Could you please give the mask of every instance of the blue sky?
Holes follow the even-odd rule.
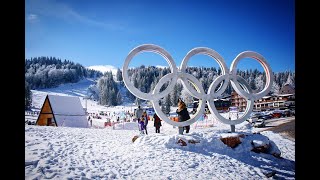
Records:
[[[166,0],[162,1],[150,0],[107,0],[103,1],[93,0],[67,0],[62,1],[46,0],[25,0],[25,57],[51,56],[72,61],[86,66],[99,65],[110,65],[121,68],[128,53],[135,47],[142,44],[156,44],[168,51],[174,59],[178,67],[187,52],[196,47],[208,47],[218,52],[224,59],[229,68],[234,58],[243,51],[249,50],[257,52],[263,56],[269,63],[274,72],[280,72],[288,70],[295,71],[295,0],[274,1],[270,0],[214,0],[210,1],[198,0]],[[137,55],[131,62],[129,66],[156,65],[168,66],[167,62],[159,55],[148,52]],[[204,55],[196,55],[189,60],[188,66],[219,66],[214,60]],[[257,68],[262,70],[262,66],[256,61],[252,59],[243,59],[239,65],[239,69]]]

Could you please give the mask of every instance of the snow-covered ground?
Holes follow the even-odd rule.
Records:
[[[236,125],[236,133],[246,134],[245,138],[241,138],[242,143],[233,149],[224,144],[220,139],[221,137],[231,135],[229,126],[212,119],[208,122],[204,121],[191,125],[190,134],[178,135],[178,129],[162,121],[161,133],[155,133],[152,120],[148,123],[148,135],[141,135],[132,143],[133,136],[139,135],[138,126],[135,122],[126,123],[122,122],[112,127],[100,128],[80,128],[25,125],[25,179],[267,179],[265,174],[275,172],[274,178],[295,179],[295,142],[284,138],[270,131],[265,131],[255,135],[251,126],[246,122]],[[56,88],[41,90],[33,90],[33,104],[36,108],[40,108],[47,93],[65,95],[78,95],[84,108],[86,103],[83,97],[89,84],[95,82],[84,80],[79,83],[60,86]],[[277,158],[269,154],[252,152],[252,142],[265,142],[270,140],[276,150],[280,150],[282,158]],[[88,100],[87,104],[88,112],[106,111],[111,112],[132,111],[136,106],[128,106],[106,107],[97,105],[96,102]],[[199,142],[195,144],[190,143],[186,146],[180,146],[177,142],[179,138],[185,141],[192,139]],[[212,126],[205,126],[206,122]]]

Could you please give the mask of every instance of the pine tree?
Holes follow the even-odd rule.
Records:
[[[270,92],[271,95],[275,95],[279,94],[280,88],[280,87],[277,82],[273,81],[273,82]]]
[[[254,91],[258,90],[257,89],[254,78],[249,78],[250,82],[249,80],[249,87]]]
[[[118,92],[117,96],[116,100],[117,98],[117,104],[122,104],[123,102],[122,97],[120,93],[121,92]]]
[[[121,81],[120,82],[123,80],[122,77],[122,73],[120,69],[118,67],[116,74],[117,81]]]
[[[291,77],[291,72],[290,74],[289,72],[288,77],[286,81],[287,82],[283,84],[288,84],[293,86],[294,82],[292,75]]]
[[[135,100],[135,105],[140,105],[141,103],[141,101],[137,96]]]
[[[98,100],[99,100],[99,93],[100,95],[99,90],[97,87],[97,86],[92,84],[92,85],[89,86],[87,90],[87,96],[91,98],[89,99]]]
[[[177,106],[178,101],[179,97],[178,86],[178,84],[175,84],[174,87],[173,91],[169,94],[172,94],[170,95],[171,99],[171,105],[176,106]]]
[[[32,93],[30,89],[29,85],[27,81],[25,81],[25,110],[27,110],[31,108],[32,102]]]
[[[169,114],[170,112],[171,102],[170,98],[171,100],[170,95],[169,93],[165,98],[165,103],[164,104],[165,108],[164,106],[164,111],[162,111],[166,114]]]
[[[255,82],[255,86],[257,89],[257,91],[261,91],[264,87],[265,83],[263,80],[263,75],[262,74],[257,76],[256,75]]]

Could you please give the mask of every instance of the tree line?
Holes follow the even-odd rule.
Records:
[[[53,57],[46,57],[37,57],[25,60],[25,79],[28,83],[31,89],[37,89],[57,87],[61,84],[70,83],[74,83],[84,78],[97,78],[103,75],[98,71],[86,68],[78,63],[75,63],[69,60],[62,61],[61,59]]]
[[[26,59],[25,70],[25,87],[26,91],[25,98],[26,107],[29,107],[31,103],[31,89],[56,87],[61,84],[68,83],[74,83],[85,77],[93,78],[97,78],[97,83],[88,87],[87,96],[92,99],[97,101],[101,105],[114,106],[122,104],[124,102],[135,102],[136,104],[140,104],[141,100],[130,93],[124,85],[122,77],[122,73],[120,69],[117,70],[116,74],[112,74],[111,71],[103,74],[97,71],[88,69],[77,63],[76,64],[67,60],[62,61],[59,59],[52,57],[40,57],[36,58]],[[130,68],[128,71],[129,78],[136,88],[143,92],[147,93],[153,90],[162,77],[171,72],[168,67],[160,68],[153,66],[146,67],[145,65],[135,68]],[[164,112],[170,112],[170,106],[176,106],[179,98],[180,98],[187,102],[192,102],[193,98],[183,87],[182,82],[172,82],[168,81],[160,88],[160,92],[164,90],[170,83],[175,83],[173,91],[165,97],[160,100],[159,103]],[[221,69],[213,67],[188,67],[186,70],[187,73],[191,74],[201,82],[203,88],[207,93],[211,83],[221,74]],[[237,74],[245,79],[253,90],[260,91],[262,90],[266,82],[265,72],[261,72],[256,69],[250,69],[248,70],[238,70]],[[274,73],[274,80],[270,94],[278,94],[281,87],[287,84],[295,86],[295,72],[287,71]],[[226,91],[222,94],[221,98],[230,95],[233,90],[229,81]],[[216,90],[220,87],[218,86]]]
[[[164,68],[159,68],[154,66],[150,66],[146,67],[143,64],[141,67],[129,69],[128,72],[129,78],[136,88],[143,92],[147,93],[153,90],[160,79],[167,74],[170,73],[170,69],[168,67]],[[207,93],[210,85],[217,77],[221,75],[221,69],[213,67],[188,67],[186,70],[187,73],[191,74],[197,78],[201,82],[202,86]],[[164,112],[170,112],[170,106],[176,106],[179,98],[183,99],[183,100],[188,102],[192,102],[193,100],[192,96],[183,88],[182,84],[179,80],[178,82],[171,82],[175,83],[173,91],[165,97],[159,102]],[[265,72],[261,72],[256,69],[251,69],[247,70],[238,70],[237,74],[246,80],[250,87],[255,91],[260,91],[265,87],[266,79]],[[273,73],[274,79],[271,90],[269,95],[278,94],[280,90],[285,84],[289,84],[295,87],[295,72],[290,71],[281,72]],[[139,104],[141,100],[133,95],[127,90],[125,96],[132,101],[133,101]],[[231,95],[233,89],[229,81],[226,91],[222,94],[221,98]],[[122,73],[120,69],[118,69],[117,76],[117,81],[122,82]],[[164,90],[170,82],[166,82],[160,90],[160,92]],[[218,86],[216,90],[220,87]]]

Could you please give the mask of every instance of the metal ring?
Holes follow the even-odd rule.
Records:
[[[150,100],[156,112],[162,120],[172,125],[181,127],[190,125],[195,122],[202,115],[205,110],[205,102],[208,102],[208,106],[214,117],[223,123],[233,125],[241,123],[247,119],[252,111],[253,107],[254,101],[263,97],[270,91],[273,81],[273,76],[272,71],[269,65],[262,55],[252,51],[245,51],[239,54],[232,62],[230,72],[225,63],[223,58],[215,51],[209,48],[203,47],[198,47],[189,51],[182,61],[179,70],[176,66],[170,54],[165,50],[157,45],[149,44],[145,44],[135,48],[130,52],[125,60],[122,73],[124,82],[128,90],[137,97],[146,100]],[[151,93],[146,93],[142,92],[136,88],[134,86],[130,81],[127,72],[129,63],[134,56],[144,51],[156,52],[166,59],[170,66],[171,72],[161,78]],[[176,122],[169,119],[162,111],[159,105],[159,100],[167,95],[172,91],[174,86],[178,79],[181,80],[184,87],[191,96],[199,99],[199,105],[196,114],[188,120],[183,122]],[[222,74],[215,79],[211,84],[208,91],[208,94],[206,94],[200,82],[195,77],[190,74],[186,73],[187,63],[192,56],[197,54],[205,54],[217,61],[221,69]],[[229,81],[236,92],[247,100],[247,105],[243,116],[236,120],[230,120],[225,118],[219,114],[214,104],[214,99],[219,97],[226,89]],[[254,93],[246,81],[241,77],[236,74],[236,69],[238,62],[242,59],[249,57],[257,60],[263,67],[266,73],[266,84],[262,92]],[[160,92],[160,89],[168,80],[170,83],[164,91]],[[220,83],[221,84],[218,91],[214,92]],[[190,86],[189,81],[196,89]]]
[[[160,54],[168,63],[170,67],[171,73],[174,75],[173,80],[176,80],[177,76],[177,68],[173,59],[169,53],[167,51],[160,47],[156,45],[150,44],[144,44],[146,45],[141,45],[133,49],[128,55],[125,60],[125,62],[123,66],[122,73],[124,83],[130,92],[136,96],[142,99],[147,100],[151,100],[150,97],[154,97],[152,93],[146,93],[142,92],[138,89],[130,82],[129,78],[128,73],[127,74],[129,64],[133,57],[140,53],[145,51],[150,52],[154,52]],[[169,83],[171,84],[167,87],[168,88],[159,94],[164,97],[165,96],[170,93],[173,89],[175,84],[173,83]],[[175,82],[177,81],[172,81]]]

